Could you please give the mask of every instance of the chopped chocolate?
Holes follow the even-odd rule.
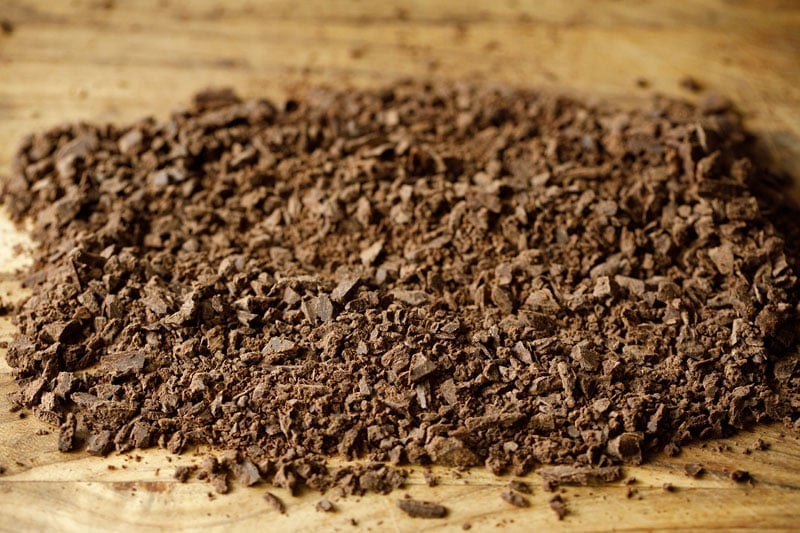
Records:
[[[550,507],[556,514],[558,521],[562,520],[568,514],[568,510],[564,501],[560,494],[555,494],[549,498],[548,502]]]
[[[193,470],[191,467],[183,465],[177,466],[174,472],[173,476],[178,482],[183,483],[187,482]]]
[[[424,480],[429,487],[435,487],[438,483],[438,478],[433,474],[434,473],[427,468],[423,473]]]
[[[687,476],[695,478],[699,478],[704,474],[705,470],[702,465],[694,463],[684,464],[684,471]]]
[[[530,485],[526,482],[518,480],[510,480],[508,484],[508,488],[517,492],[527,494],[531,494],[532,492]]]
[[[266,492],[263,496],[264,500],[275,510],[282,514],[286,514],[286,508],[284,502],[277,496],[270,492]]]
[[[507,489],[500,493],[501,499],[514,506],[523,508],[530,506],[530,502],[527,498],[511,489]]]
[[[681,78],[678,84],[685,89],[692,92],[699,92],[703,89],[703,85],[693,77],[687,75]]]
[[[675,488],[672,483],[667,482],[662,485],[662,489],[666,492],[674,492],[675,490]]]
[[[10,20],[6,18],[0,18],[0,33],[7,35],[11,35],[14,32],[15,28],[14,24]]]
[[[75,450],[78,446],[76,436],[76,426],[77,422],[75,417],[72,413],[68,413],[66,419],[59,429],[58,446],[59,451],[64,452],[70,452]]]
[[[617,481],[622,478],[622,470],[619,466],[603,467],[584,467],[564,465],[540,468],[535,472],[547,482],[554,486],[561,485],[588,485],[596,483],[605,483]]]
[[[730,473],[730,479],[736,482],[746,482],[752,480],[750,473],[746,471],[740,469],[736,469]]]
[[[406,498],[406,499],[397,500],[397,506],[410,517],[415,518],[423,518],[427,519],[442,518],[446,517],[448,513],[448,509],[444,506],[433,502],[423,501]]]
[[[377,90],[307,90],[278,105],[264,99],[243,101],[229,89],[209,89],[164,121],[148,119],[127,125],[70,124],[24,138],[2,187],[2,203],[15,222],[30,221],[37,246],[24,280],[29,296],[13,310],[19,329],[6,355],[19,387],[10,400],[60,429],[59,450],[75,450],[84,434],[92,454],[160,446],[175,454],[197,445],[224,448],[220,461],[204,460],[198,475],[224,493],[232,481],[248,486],[264,480],[294,493],[304,485],[320,491],[342,488],[343,494],[391,491],[406,482],[402,464],[486,467],[522,476],[537,466],[548,487],[619,480],[622,464],[640,464],[655,449],[675,453],[690,442],[726,436],[759,421],[798,419],[798,232],[795,209],[768,199],[780,197],[780,182],[758,162],[740,116],[723,97],[705,95],[696,106],[655,96],[636,110],[525,90],[456,83],[407,81]],[[326,460],[332,455],[375,462],[328,470]]]
[[[335,508],[334,504],[326,498],[322,498],[317,502],[316,506],[316,510],[320,512],[334,512]]]

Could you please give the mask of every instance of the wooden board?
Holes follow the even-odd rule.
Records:
[[[404,75],[480,79],[614,97],[640,97],[654,91],[695,98],[677,84],[685,74],[732,98],[745,111],[748,123],[780,168],[800,177],[800,4],[789,0],[661,2],[571,1],[482,1],[336,2],[313,0],[307,2],[153,1],[64,1],[2,0],[0,15],[16,26],[11,35],[0,34],[0,174],[7,173],[16,141],[27,132],[72,120],[123,122],[150,114],[162,117],[207,85],[233,85],[242,95],[281,98],[294,86],[320,83],[361,86],[383,84]],[[102,460],[81,454],[58,454],[54,434],[37,435],[48,428],[33,417],[10,413],[5,395],[15,388],[0,348],[0,465],[8,471],[0,479],[0,530],[159,530],[176,526],[188,530],[327,530],[352,528],[351,518],[365,529],[405,531],[440,528],[458,530],[468,522],[478,531],[500,524],[510,530],[551,529],[586,530],[794,529],[800,517],[800,443],[794,431],[781,436],[782,427],[763,427],[725,442],[732,448],[722,453],[695,445],[676,458],[657,457],[647,466],[628,470],[638,494],[628,500],[624,484],[568,489],[565,495],[571,513],[558,523],[536,478],[531,509],[514,509],[497,497],[506,481],[479,469],[457,478],[447,469],[436,470],[441,486],[427,488],[419,471],[413,471],[407,492],[415,497],[441,501],[452,510],[446,521],[423,521],[406,518],[393,504],[396,497],[368,496],[337,502],[338,512],[324,515],[313,510],[319,496],[307,493],[294,500],[278,489],[289,510],[280,516],[261,499],[267,488],[236,489],[228,496],[209,498],[205,483],[178,484],[171,478],[175,464],[193,461],[191,455],[173,459],[160,450]],[[0,298],[17,298],[22,294],[10,273],[25,262],[11,250],[26,239],[0,216]],[[709,473],[698,481],[684,476],[681,467],[690,461],[704,463]],[[736,467],[752,472],[754,487],[731,482],[726,474]],[[759,437],[772,444],[770,450],[743,454]],[[0,318],[0,340],[10,339],[14,326]],[[636,79],[647,79],[650,89],[637,88]],[[666,481],[678,488],[674,493],[661,490]]]

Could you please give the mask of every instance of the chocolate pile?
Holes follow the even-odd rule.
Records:
[[[33,294],[16,310],[20,331],[7,356],[21,387],[12,400],[60,429],[60,447],[100,454],[159,445],[177,453],[190,444],[209,443],[230,450],[223,464],[209,464],[205,476],[236,469],[246,481],[266,479],[280,486],[325,488],[342,480],[360,490],[388,491],[403,478],[382,464],[368,464],[362,471],[328,472],[324,459],[336,454],[398,464],[486,465],[494,472],[526,473],[540,463],[603,467],[640,462],[656,449],[675,453],[689,441],[722,436],[760,420],[797,420],[800,379],[795,335],[798,300],[795,256],[750,187],[764,176],[746,156],[748,143],[737,114],[721,99],[707,98],[700,107],[658,98],[634,112],[519,89],[405,82],[379,91],[312,91],[279,107],[265,100],[241,101],[229,91],[206,91],[164,123],[148,119],[127,127],[73,124],[25,139],[2,198],[15,220],[34,218],[33,234],[40,244],[26,281]]]

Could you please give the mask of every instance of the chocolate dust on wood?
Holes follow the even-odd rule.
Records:
[[[19,387],[11,401],[60,429],[59,450],[86,449],[97,456],[158,445],[176,454],[197,443],[227,449],[222,458],[202,464],[197,474],[225,493],[233,480],[248,486],[263,480],[296,493],[302,486],[341,493],[388,492],[404,484],[403,465],[487,466],[493,473],[523,475],[540,465],[558,465],[545,474],[547,484],[619,479],[619,464],[638,464],[662,449],[673,455],[691,441],[725,436],[759,421],[797,421],[800,384],[795,336],[798,299],[796,238],[788,209],[776,209],[780,183],[750,159],[750,142],[737,113],[721,97],[702,98],[698,106],[655,97],[633,110],[525,90],[469,85],[403,82],[378,90],[310,90],[280,105],[264,100],[242,101],[229,90],[208,90],[163,122],[148,118],[129,126],[70,124],[24,138],[3,187],[3,202],[15,221],[33,219],[33,237],[40,243],[24,281],[31,295],[15,309],[19,330],[7,354]],[[358,465],[328,469],[327,457],[366,458]],[[508,491],[511,504],[523,497]]]

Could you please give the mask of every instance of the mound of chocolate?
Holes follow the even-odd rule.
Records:
[[[16,221],[32,217],[39,247],[25,281],[32,294],[16,311],[20,331],[7,356],[21,388],[12,401],[61,429],[61,450],[83,446],[96,455],[158,445],[177,453],[193,443],[207,443],[229,449],[229,471],[240,471],[249,484],[262,477],[280,486],[325,488],[345,478],[352,488],[385,492],[403,483],[403,476],[378,463],[331,474],[324,461],[334,454],[399,464],[487,465],[494,472],[525,473],[540,463],[602,467],[641,462],[650,452],[727,434],[756,421],[798,419],[800,376],[795,338],[798,297],[796,256],[751,187],[766,175],[752,164],[739,116],[716,98],[701,107],[658,98],[633,111],[524,90],[405,82],[382,90],[312,91],[279,107],[267,100],[241,101],[230,91],[206,91],[164,123],[148,119],[129,126],[73,124],[24,139],[2,199]],[[210,479],[225,469],[215,463],[207,468]]]

